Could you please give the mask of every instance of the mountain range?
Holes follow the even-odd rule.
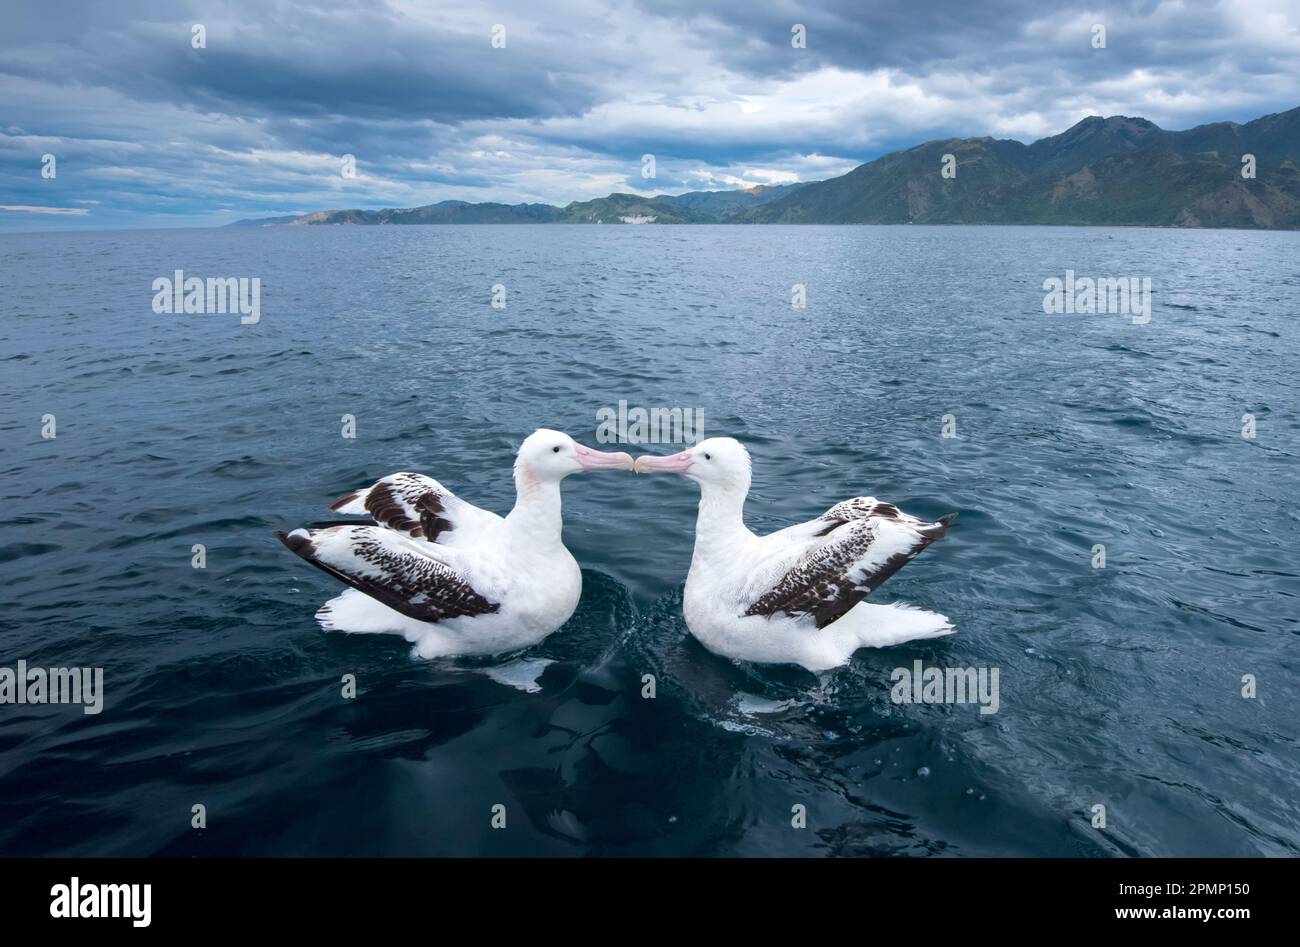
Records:
[[[935,140],[872,160],[841,176],[816,182],[647,197],[624,193],[565,205],[444,202],[408,209],[318,211],[301,216],[239,221],[231,226],[358,224],[625,223],[690,224],[1043,224],[1300,229],[1300,108],[1243,123],[1214,123],[1179,132],[1163,130],[1143,117],[1087,117],[1063,133],[1031,143],[987,137]],[[1253,156],[1254,177],[1245,176],[1247,154]]]

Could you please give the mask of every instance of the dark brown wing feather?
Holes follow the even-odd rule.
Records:
[[[455,528],[452,520],[447,514],[447,505],[455,500],[454,496],[436,480],[422,475],[403,472],[383,478],[367,489],[352,492],[336,500],[331,507],[335,512],[356,513],[368,513],[379,524],[414,538],[436,543],[440,536]]]
[[[288,534],[277,532],[277,536],[290,550],[315,566],[393,609],[416,620],[430,622],[496,612],[500,606],[479,593],[458,573],[443,563],[406,547],[402,540],[378,526],[331,526],[321,530],[297,530]]]
[[[777,582],[745,611],[745,615],[771,616],[781,612],[792,617],[811,616],[819,629],[839,619],[934,541],[943,536],[953,513],[932,524],[902,514],[890,504],[878,504],[863,516],[866,505],[858,502],[855,506],[836,505],[823,517],[828,527],[815,535],[827,540],[808,550]]]

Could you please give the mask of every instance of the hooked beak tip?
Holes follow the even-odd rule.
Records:
[[[619,469],[628,470],[634,470],[634,461],[630,454],[623,452],[604,452],[578,445],[578,463],[585,470]]]
[[[685,474],[690,465],[690,454],[683,452],[678,454],[665,457],[654,455],[641,455],[635,462],[634,470],[638,473],[655,473],[660,472]]]

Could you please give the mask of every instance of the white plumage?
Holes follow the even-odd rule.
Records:
[[[816,672],[843,665],[859,647],[880,647],[949,634],[955,630],[944,616],[899,604],[881,606],[864,602],[867,595],[932,542],[941,537],[955,513],[927,523],[873,497],[859,497],[836,504],[819,518],[760,537],[743,524],[743,507],[750,485],[750,456],[744,447],[732,438],[712,438],[670,457],[643,456],[636,461],[637,472],[677,472],[701,484],[694,553],[684,592],[684,616],[691,633],[712,652],[736,659],[765,663],[794,663]]]
[[[569,474],[592,469],[632,469],[630,455],[596,451],[579,444],[563,433],[542,429],[529,436],[520,447],[515,464],[516,504],[506,517],[479,508],[458,497],[434,479],[415,473],[396,473],[334,502],[335,512],[368,516],[370,520],[339,521],[277,535],[294,553],[351,586],[319,609],[316,616],[325,629],[359,633],[403,634],[420,657],[500,654],[536,644],[565,623],[575,610],[581,591],[581,569],[562,541],[560,482]]]

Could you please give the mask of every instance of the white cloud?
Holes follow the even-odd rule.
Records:
[[[88,208],[70,208],[46,206],[22,205],[0,205],[0,211],[47,215],[68,215],[79,216],[88,214]]]

